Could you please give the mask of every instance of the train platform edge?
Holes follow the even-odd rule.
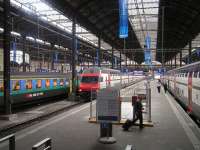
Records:
[[[77,101],[71,101],[63,100],[61,101],[60,101],[35,107],[27,109],[23,111],[12,114],[9,116],[4,115],[0,115],[0,132],[3,133],[8,131],[12,129],[21,125],[28,124],[38,120],[43,119],[54,114],[56,114],[77,105],[81,103]],[[2,135],[0,135],[0,136],[4,136]]]

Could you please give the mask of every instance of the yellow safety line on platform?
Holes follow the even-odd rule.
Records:
[[[153,127],[154,126],[153,122],[148,122],[147,120],[143,120],[143,125],[146,127]],[[90,123],[97,123],[95,124],[99,123],[96,121],[96,117],[91,117],[93,118],[89,118],[88,121]],[[126,119],[122,119],[121,121],[120,119],[120,122],[113,123],[113,124],[118,125],[123,125],[126,121]],[[135,125],[138,126],[139,126],[139,122],[136,122]]]

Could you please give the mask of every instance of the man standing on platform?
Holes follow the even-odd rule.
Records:
[[[161,87],[161,83],[160,78],[157,82],[157,85],[158,93],[160,93]]]
[[[164,86],[164,90],[166,94],[167,91],[167,86],[166,81],[163,86]]]

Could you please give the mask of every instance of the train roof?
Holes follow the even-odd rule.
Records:
[[[11,73],[11,78],[56,78],[65,77],[70,78],[71,76],[71,72],[65,73],[66,74],[62,73],[58,73],[54,72],[56,73],[52,72],[54,73],[40,72],[14,72],[16,73]],[[3,78],[3,72],[0,72],[0,78]]]
[[[188,71],[200,71],[200,62],[194,62],[196,63],[189,64],[175,69],[168,71],[168,73],[176,71],[178,71],[182,72],[183,70],[183,72]]]
[[[81,74],[92,73],[107,73],[118,74],[121,72],[118,70],[108,68],[94,67],[92,68],[88,68],[82,71],[84,72]]]

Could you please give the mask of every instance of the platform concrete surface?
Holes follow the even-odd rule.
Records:
[[[10,119],[6,119],[5,120],[4,115],[0,115],[0,137],[2,131],[5,131],[14,127],[21,124],[27,123],[40,118],[45,117],[52,114],[63,110],[71,107],[79,103],[77,102],[75,102],[64,100],[60,101],[59,101],[47,104],[40,105],[20,111],[12,115],[11,115]]]
[[[154,127],[146,127],[142,130],[135,126],[131,128],[128,132],[124,132],[120,126],[114,124],[113,130],[113,134],[117,141],[115,144],[101,144],[98,142],[99,134],[99,124],[93,124],[88,122],[90,104],[86,103],[56,116],[20,131],[16,133],[16,150],[26,150],[31,149],[32,145],[47,137],[51,138],[52,142],[53,150],[124,150],[127,144],[131,144],[138,150],[195,150],[199,149],[199,139],[198,137],[199,131],[193,123],[189,121],[185,114],[181,111],[177,104],[172,97],[168,94],[164,94],[163,90],[159,95],[156,90],[155,83],[153,82],[151,83],[152,95],[152,120],[154,124]],[[0,144],[0,150],[7,150],[8,148],[6,143],[4,144]]]

